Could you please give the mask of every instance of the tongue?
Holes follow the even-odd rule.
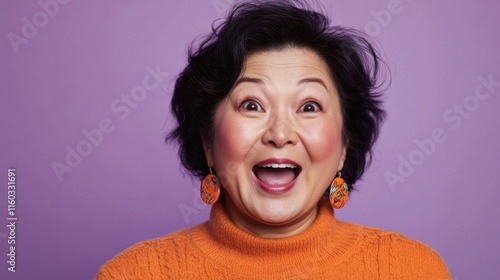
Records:
[[[258,179],[270,185],[281,185],[286,184],[292,181],[295,177],[295,173],[293,169],[289,168],[263,168],[257,167],[254,171]]]

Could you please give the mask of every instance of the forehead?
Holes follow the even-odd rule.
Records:
[[[284,49],[263,51],[249,55],[245,62],[242,72],[243,75],[251,73],[254,74],[277,74],[285,72],[299,75],[318,75],[331,80],[330,70],[326,62],[315,52],[307,48],[288,47]]]

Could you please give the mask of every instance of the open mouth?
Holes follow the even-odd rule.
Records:
[[[293,181],[299,175],[301,171],[301,167],[298,165],[287,163],[265,163],[253,166],[253,172],[259,180],[270,186],[280,186],[285,185]]]

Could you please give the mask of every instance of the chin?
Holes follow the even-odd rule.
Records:
[[[284,225],[299,219],[303,212],[307,212],[305,207],[301,207],[297,205],[296,201],[291,200],[275,199],[271,199],[267,201],[262,201],[253,207],[253,213],[249,213],[254,217],[254,219],[264,224],[269,225]]]

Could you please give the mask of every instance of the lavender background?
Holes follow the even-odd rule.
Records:
[[[208,32],[213,21],[223,15],[233,0],[145,1],[70,1],[66,0],[16,1],[1,0],[0,17],[0,79],[1,91],[0,114],[0,162],[2,187],[0,193],[0,279],[91,279],[104,262],[134,243],[195,225],[207,219],[209,209],[198,197],[198,182],[183,173],[178,162],[176,146],[164,144],[163,137],[173,124],[169,109],[170,93],[176,76],[185,64],[187,44],[197,36]],[[500,132],[499,128],[500,84],[500,38],[498,13],[500,6],[496,1],[322,0],[323,6],[336,23],[366,30],[380,43],[393,73],[393,81],[385,97],[388,114],[375,153],[375,160],[345,209],[335,212],[341,219],[397,231],[427,243],[440,253],[448,265],[455,279],[499,279],[500,225],[498,221],[500,209]],[[15,274],[7,271],[6,187],[8,166],[17,169],[17,261]],[[87,153],[79,162],[71,158],[73,166],[59,178],[53,168],[54,161],[66,165],[67,148]],[[147,67],[168,73],[146,81],[150,88],[143,93],[140,87],[149,74]],[[102,121],[107,131],[101,139],[94,134]],[[89,143],[83,129],[94,135],[96,145],[84,146]],[[484,87],[480,77],[495,81],[494,86]],[[122,97],[133,93],[137,101],[125,102]],[[390,173],[399,176],[399,181],[389,182],[386,177]],[[428,139],[438,132],[433,150]],[[44,13],[43,3],[52,3]],[[417,144],[426,142],[423,151]]]

